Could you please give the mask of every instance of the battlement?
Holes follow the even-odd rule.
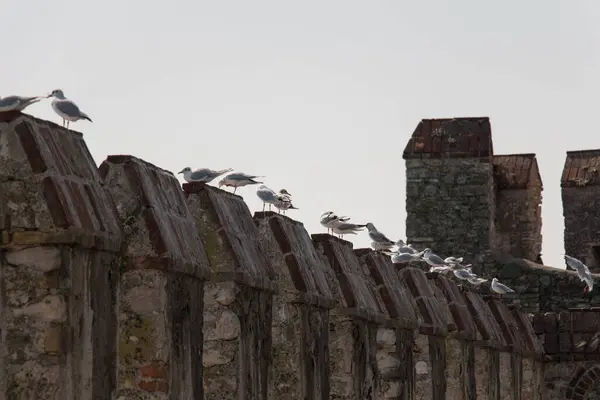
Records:
[[[3,293],[0,311],[2,360],[0,397],[54,399],[130,398],[223,399],[428,399],[545,398],[548,363],[560,364],[564,359],[549,359],[552,334],[538,328],[519,305],[508,305],[497,296],[478,293],[437,274],[424,273],[420,268],[392,264],[390,258],[368,249],[353,249],[352,243],[324,234],[309,235],[301,222],[268,211],[252,214],[241,197],[202,183],[180,185],[172,173],[130,155],[111,155],[97,168],[80,134],[21,113],[0,113],[0,203],[3,253],[0,280]],[[467,166],[480,174],[465,181],[477,192],[478,179],[494,172],[490,167]],[[560,390],[575,397],[584,387],[576,383]]]
[[[8,398],[82,399],[103,398],[266,399],[469,398],[493,391],[504,397],[541,393],[543,380],[543,348],[525,314],[517,307],[509,307],[494,296],[482,296],[440,276],[429,275],[416,268],[393,265],[389,258],[367,249],[354,250],[351,243],[325,234],[309,235],[301,223],[272,212],[252,214],[241,197],[201,183],[180,185],[172,173],[130,155],[111,155],[96,169],[81,134],[16,112],[0,122],[2,177],[0,195],[3,247],[1,283],[3,292],[0,320],[5,328],[0,343],[4,351],[1,393]]]

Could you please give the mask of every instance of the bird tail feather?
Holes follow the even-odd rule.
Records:
[[[85,113],[81,113],[82,118],[89,121],[89,122],[93,122],[91,118],[86,114]]]

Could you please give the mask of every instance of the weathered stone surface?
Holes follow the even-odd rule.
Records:
[[[193,212],[197,227],[204,242],[210,262],[210,266],[213,276],[212,280],[226,281],[233,280],[242,284],[264,289],[273,290],[272,280],[275,276],[271,263],[268,259],[263,245],[249,209],[241,197],[216,188],[199,183],[188,183],[183,186],[189,207]]]
[[[0,276],[2,303],[0,307],[0,366],[0,398],[15,399],[77,399],[110,398],[116,387],[116,290],[119,273],[121,234],[114,206],[98,174],[93,160],[80,134],[20,113],[0,113],[0,225],[3,248]]]
[[[455,336],[471,341],[476,339],[477,332],[473,318],[468,309],[467,303],[461,291],[455,283],[445,277],[438,274],[431,274],[430,281],[433,286],[439,288],[442,295],[439,301],[445,303],[448,307],[451,314],[451,320],[454,325],[452,330],[456,331]]]
[[[12,233],[19,231],[38,231],[45,235],[38,235],[38,244],[51,243],[77,244],[84,247],[117,251],[121,243],[121,233],[111,200],[99,177],[94,161],[80,133],[68,130],[50,122],[40,120],[24,114],[16,114],[0,122],[0,185],[2,217],[0,221],[0,228],[9,234],[2,243],[10,246]]]
[[[438,335],[445,336],[448,332],[448,324],[447,315],[439,301],[435,296],[424,272],[416,268],[408,267],[399,271],[400,280],[405,283],[416,303],[420,314],[422,318],[422,322],[419,328],[420,333],[428,335]]]
[[[535,154],[516,154],[512,155],[497,155],[493,156],[494,176],[496,187],[495,234],[495,249],[514,256],[536,261],[538,256],[541,252],[542,242],[541,230],[542,226],[541,210],[542,192],[542,183]]]
[[[482,264],[474,267],[472,271],[487,278],[497,277],[500,281],[517,291],[520,305],[525,312],[540,312],[557,311],[566,309],[600,304],[600,292],[595,290],[590,293],[584,293],[585,284],[577,277],[576,271],[554,268],[540,265],[526,260],[500,253],[487,254]],[[600,275],[594,275],[595,286],[600,286]],[[479,291],[489,293],[487,286]]]
[[[320,330],[327,324],[326,314],[314,314],[310,317],[280,301],[273,305],[274,279],[276,275],[258,230],[246,205],[240,197],[200,183],[184,184],[185,194],[199,233],[205,244],[211,268],[211,279],[206,285],[204,300],[204,328],[204,387],[206,400],[236,400],[242,398],[267,399],[269,395],[269,374],[280,372],[271,370],[272,359],[282,360],[276,352],[282,349],[281,342],[289,337],[289,332],[279,330],[283,324],[290,329],[298,329],[300,321],[312,324],[311,331]],[[290,387],[299,385],[290,378],[285,381],[279,377],[275,384],[283,384],[282,392],[291,395]],[[273,324],[273,312],[277,313],[280,324]],[[223,325],[223,315],[227,316],[228,326]],[[281,370],[285,378],[289,378],[289,372]],[[293,352],[292,346],[288,344],[288,350]],[[279,346],[273,347],[273,341]]]
[[[153,268],[173,272],[185,273],[200,278],[206,278],[209,268],[206,252],[195,225],[178,182],[173,174],[135,157],[127,155],[115,155],[107,158],[99,167],[100,173],[105,182],[116,205],[120,222],[124,228],[127,259],[133,268]]]
[[[566,253],[581,260],[588,265],[593,272],[600,273],[600,246],[597,239],[600,234],[600,207],[597,201],[600,181],[600,150],[585,150],[581,151],[568,151],[566,158],[561,181],[565,226],[564,236]]]
[[[417,304],[404,283],[400,279],[389,257],[369,249],[360,249],[355,251],[361,262],[365,263],[369,270],[373,281],[373,285],[376,289],[383,304],[390,318],[397,322],[401,328],[410,330],[418,328],[421,323],[421,317],[418,311]]]
[[[123,272],[120,283],[119,324],[119,357],[118,396],[143,399],[168,398],[202,398],[203,394],[201,357],[203,346],[203,281],[209,274],[209,265],[205,250],[178,182],[172,174],[132,156],[109,156],[99,168],[115,204],[125,235]],[[147,375],[150,367],[161,371],[159,377]]]
[[[278,291],[273,299],[272,356],[269,391],[270,399],[283,398],[291,400],[314,400],[329,398],[329,308],[334,302],[327,278],[328,266],[320,258],[316,252],[309,235],[302,224],[282,215],[270,212],[254,214],[268,256],[274,267]]]
[[[333,298],[333,294],[327,281],[327,267],[321,260],[316,252],[308,232],[301,223],[279,214],[272,212],[261,213],[257,212],[254,217],[264,240],[266,250],[270,260],[278,259],[278,266],[275,270],[278,292],[280,296],[287,293],[295,297],[300,297],[301,301],[317,305],[329,306]]]
[[[341,292],[342,304],[336,304],[336,308],[347,308],[352,315],[371,320],[375,322],[388,319],[384,306],[378,302],[373,287],[369,287],[365,276],[369,274],[368,270],[364,269],[353,251],[352,243],[334,237],[326,234],[313,234],[312,238],[318,251],[328,262],[330,267],[334,274]],[[330,283],[330,287],[335,286]]]
[[[483,251],[490,249],[494,242],[493,231],[493,223],[490,219],[490,213],[494,208],[495,195],[494,197],[491,159],[410,159],[406,160],[407,197],[406,202],[407,213],[406,232],[408,242],[420,249],[427,247],[434,249],[435,253],[445,257],[458,254],[463,255],[467,263],[475,261]]]

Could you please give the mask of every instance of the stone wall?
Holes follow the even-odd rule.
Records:
[[[468,399],[541,398],[542,348],[525,314],[518,308],[508,307],[496,297],[478,295],[441,276],[429,276],[417,268],[396,266],[386,257],[369,250],[354,250],[350,243],[324,234],[310,236],[299,222],[274,213],[257,213],[253,218],[241,197],[203,184],[185,184],[182,190],[173,174],[132,156],[109,156],[97,170],[80,134],[20,113],[0,114],[1,207],[2,243],[0,329],[0,399],[286,399]]]
[[[542,185],[535,154],[520,154],[518,155],[497,155],[493,156],[494,174],[494,179],[496,190],[496,207],[494,221],[496,235],[494,249],[518,257],[536,261],[541,252],[542,244],[542,236],[541,232],[542,224],[541,209],[542,195]]]
[[[567,155],[561,180],[565,227],[564,234],[565,250],[568,254],[578,258],[588,265],[593,272],[600,273],[600,202],[599,198],[600,192],[600,150],[588,150],[584,151],[569,151]]]
[[[600,308],[590,310],[576,309],[567,310],[556,313],[537,314],[534,319],[534,329],[544,344],[546,364],[546,394],[549,399],[584,400],[597,400],[600,396],[600,346],[594,348],[576,348],[575,345],[582,341],[590,341],[596,333],[600,331]]]
[[[488,118],[459,118],[455,119],[423,120],[419,123],[403,154],[406,164],[406,208],[407,212],[406,231],[407,240],[422,248],[430,247],[440,254],[464,254],[468,262],[478,259],[480,253],[491,248],[495,241],[493,221],[489,219],[491,211],[495,209],[495,198],[494,194],[491,137],[491,130]]]
[[[593,291],[589,293],[584,292],[585,285],[578,277],[575,271],[561,269],[545,266],[523,259],[514,257],[501,253],[488,253],[481,264],[474,267],[473,271],[481,276],[489,278],[496,277],[505,284],[517,291],[519,302],[524,311],[531,313],[546,312],[555,312],[573,308],[588,308],[600,305],[600,292],[595,288],[600,287],[600,275],[596,274],[593,275],[595,286]],[[480,292],[489,294],[489,287],[482,285]]]

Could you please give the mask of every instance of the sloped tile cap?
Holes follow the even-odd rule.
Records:
[[[403,155],[403,159],[448,157],[451,158],[490,158],[493,154],[490,122],[488,117],[466,117],[462,118],[424,119],[419,123],[405,149]]]
[[[325,305],[332,302],[333,296],[327,281],[325,268],[329,268],[320,259],[314,247],[311,239],[303,224],[288,217],[272,212],[255,212],[254,219],[259,223],[264,223],[272,233],[288,269],[289,276],[296,290],[314,297],[317,303]]]
[[[210,262],[213,280],[229,280],[254,287],[271,291],[275,289],[273,281],[275,274],[271,263],[260,239],[260,235],[248,208],[242,197],[233,194],[202,183],[185,183],[183,187],[191,211],[196,221],[197,228],[204,241]]]
[[[469,290],[464,290],[463,294],[467,303],[468,309],[473,318],[478,331],[478,338],[477,342],[483,346],[498,349],[502,349],[506,348],[507,344],[503,337],[501,329],[498,323],[487,304],[481,296]]]
[[[526,154],[496,155],[493,158],[494,176],[498,189],[525,189],[532,186],[537,186],[542,187],[542,182],[535,153]]]
[[[561,185],[563,188],[572,187],[579,187],[596,186],[600,185],[600,149],[595,150],[589,150],[571,151],[567,152],[565,163],[561,180]]]
[[[523,311],[518,307],[510,307],[514,318],[517,324],[524,348],[524,355],[528,357],[539,359],[543,359],[544,353],[543,345],[537,336],[534,331],[533,323]]]
[[[397,320],[401,328],[408,329],[414,329],[419,327],[421,323],[421,317],[418,311],[416,302],[406,286],[400,279],[390,258],[369,249],[360,249],[355,251],[358,257],[365,262],[368,267],[389,315],[393,319]]]
[[[84,247],[114,251],[120,251],[122,240],[121,230],[113,203],[99,176],[95,163],[80,133],[65,129],[53,123],[17,112],[0,113],[0,175],[2,200],[0,221],[1,229],[5,231],[4,246],[60,243],[77,244]]]
[[[438,287],[445,298],[453,318],[457,331],[456,335],[467,340],[476,340],[477,336],[477,332],[474,320],[468,309],[467,303],[460,289],[454,282],[439,274],[432,274],[435,275],[431,281]]]
[[[368,286],[359,261],[353,251],[352,243],[339,239],[327,234],[313,234],[312,238],[318,250],[324,254],[328,261],[334,273],[339,285],[345,305],[353,315],[376,322],[381,322],[390,319],[383,307],[378,302],[374,293],[371,291],[375,289]]]
[[[446,319],[442,310],[428,282],[426,275],[422,270],[412,267],[406,267],[397,272],[400,278],[407,286],[413,297],[416,302],[419,311],[423,321],[419,329],[421,333],[428,335],[441,336],[445,336],[448,332]]]
[[[520,333],[517,323],[508,307],[499,298],[487,297],[487,303],[499,326],[508,351],[514,352],[522,355],[527,350],[524,346],[524,339]]]
[[[126,255],[132,267],[139,268],[152,268],[187,274],[206,279],[209,271],[207,256],[182,192],[175,176],[171,173],[130,155],[111,155],[98,167],[117,207],[118,214],[125,233]]]

